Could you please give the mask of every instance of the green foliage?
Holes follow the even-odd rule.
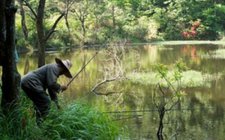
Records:
[[[141,40],[145,41],[144,40],[148,33],[148,19],[144,17],[140,18],[139,17],[138,21],[131,21],[123,27],[124,31],[126,32],[128,36],[127,35],[128,39],[130,37],[136,39]]]
[[[43,139],[48,140],[57,139],[61,140],[62,139],[79,139],[88,140],[90,139],[103,140],[106,138],[110,140],[116,139],[119,135],[119,130],[117,125],[113,122],[111,120],[107,114],[104,114],[86,105],[77,103],[76,104],[72,104],[66,107],[60,111],[56,110],[53,108],[49,115],[44,122],[41,127],[36,126],[35,117],[31,101],[27,99],[28,98],[21,94],[21,100],[18,110],[17,110],[7,117],[0,114],[0,136],[2,140],[16,140],[14,139],[21,140],[27,139],[38,140]],[[14,117],[15,113],[19,114],[19,117],[16,118]]]
[[[223,18],[225,14],[225,6],[220,4],[216,4],[209,8],[203,11],[203,19],[204,31],[205,34],[202,35],[202,37],[215,40],[215,39],[220,38],[221,38],[220,34],[222,31],[223,33],[225,29],[224,22],[225,24],[225,19]]]
[[[82,139],[87,140],[92,139],[101,140],[105,139],[105,138],[114,140],[117,136],[118,138],[119,133],[118,129],[106,115],[101,113],[96,110],[94,110],[87,106],[82,104],[76,104],[68,106],[63,112],[54,112],[45,123],[44,128],[46,130],[45,135],[51,138],[56,139]]]
[[[46,47],[52,48],[56,48],[65,47],[66,46],[64,41],[63,43],[60,39],[59,39],[55,38],[55,39],[50,40],[47,46]]]
[[[155,66],[160,78],[166,81],[166,85],[159,82],[162,85],[167,86],[167,87],[172,89],[175,94],[176,94],[180,91],[175,88],[179,88],[181,87],[181,83],[180,83],[183,76],[182,74],[187,68],[183,61],[182,60],[178,60],[173,67],[172,78],[170,75],[172,74],[167,71],[169,70],[168,66],[162,65],[164,64],[159,64]],[[177,84],[174,84],[175,83]]]
[[[19,140],[28,139],[32,139],[36,140],[41,138],[41,137],[45,138],[46,137],[42,135],[41,131],[38,127],[33,124],[35,124],[35,120],[32,118],[31,120],[32,115],[34,118],[34,115],[31,109],[32,107],[32,106],[31,102],[27,101],[26,97],[24,95],[20,95],[20,101],[18,105],[17,109],[12,112],[7,116],[4,116],[2,112],[0,112],[0,137],[4,140],[15,140],[15,139]],[[25,93],[20,93],[23,94]]]
[[[205,74],[201,72],[192,70],[189,70],[186,65],[183,61],[179,60],[174,65],[168,66],[161,64],[159,64],[155,65],[155,68],[156,72],[150,72],[140,73],[136,72],[134,73],[130,73],[126,74],[126,75],[130,82],[141,85],[145,85],[148,86],[153,85],[157,85],[159,82],[161,86],[169,87],[172,86],[177,88],[177,87],[181,88],[194,87],[199,87],[203,86],[210,87],[210,81],[213,81],[214,79],[213,77],[208,74]],[[169,82],[169,86],[168,84]]]
[[[166,66],[162,64],[159,64],[155,66],[157,71],[158,71],[160,78],[166,77],[168,73],[168,67],[166,67]]]
[[[190,40],[197,39],[208,39],[212,40],[221,39],[224,37],[224,32],[225,28],[224,23],[225,6],[223,1],[201,0],[191,0],[187,1],[183,0],[125,0],[109,0],[111,1],[102,0],[100,1],[86,1],[90,3],[84,6],[84,1],[74,1],[74,4],[70,8],[67,15],[68,25],[67,27],[65,20],[61,20],[57,26],[56,31],[50,40],[52,39],[58,41],[49,41],[47,46],[63,47],[70,43],[70,47],[79,46],[83,40],[87,44],[100,44],[105,42],[109,38],[113,41],[117,41],[125,38],[126,39],[133,42],[139,42],[155,40],[177,40],[186,39]],[[36,47],[36,32],[35,21],[32,13],[28,8],[24,8],[26,15],[26,24],[29,32],[28,39],[25,41],[22,31],[21,18],[17,12],[16,26],[17,28],[18,45],[23,47],[28,46]],[[46,1],[45,21],[45,33],[49,30],[61,12],[65,10],[66,5],[66,1],[59,0],[57,4],[55,1]],[[202,22],[194,32],[195,36],[185,38],[182,36],[182,32],[191,32],[192,23],[199,20]],[[33,1],[29,1],[30,5],[35,9],[37,6],[37,2],[32,0]],[[84,22],[84,30],[81,25],[82,18]]]
[[[149,85],[147,86],[152,85],[158,84],[156,83],[159,81],[156,75],[158,74],[154,73],[128,73],[127,75],[126,73],[126,77],[130,80],[130,82],[137,84],[144,85]],[[150,79],[152,80],[149,80]]]
[[[180,4],[178,3],[173,5],[169,4],[164,8],[155,7],[155,13],[153,16],[154,19],[159,22],[160,27],[158,31],[160,32],[160,34],[164,39],[169,40],[176,40],[181,39],[181,29],[182,31],[184,16],[183,18],[180,14],[182,9]]]
[[[190,27],[192,22],[200,19],[201,23],[199,27],[196,32],[196,37],[188,38],[191,39],[208,39],[213,40],[222,38],[224,34],[223,33],[225,29],[224,26],[224,17],[223,19],[224,11],[224,5],[220,4],[216,4],[216,3],[209,0],[199,1],[184,1],[176,0],[172,2],[169,2],[164,8],[165,3],[160,5],[159,4],[155,4],[156,8],[155,12],[156,12],[154,16],[158,22],[160,22],[160,31],[165,39],[172,40],[174,40],[183,39],[181,35],[181,31],[185,31],[190,30]]]

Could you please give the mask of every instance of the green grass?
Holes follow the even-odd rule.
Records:
[[[46,130],[45,135],[51,138],[56,139],[74,139],[91,140],[89,139],[98,140],[102,140],[106,139],[109,140],[113,140],[117,138],[119,134],[119,130],[117,126],[111,121],[109,117],[102,113],[86,105],[77,103],[68,106],[61,112],[55,112],[50,115],[48,120],[46,122],[45,120],[44,129]]]
[[[50,140],[64,140],[62,139],[69,140],[73,139],[88,140],[113,140],[117,139],[121,134],[119,127],[116,123],[111,120],[107,114],[102,113],[98,110],[84,104],[78,103],[67,105],[63,109],[58,111],[53,107],[50,113],[47,118],[44,122],[41,127],[37,127],[35,120],[35,116],[33,111],[32,104],[28,99],[23,96],[20,103],[19,108],[13,112],[9,116],[5,117],[1,111],[0,114],[0,136],[1,140],[43,140],[41,139]]]

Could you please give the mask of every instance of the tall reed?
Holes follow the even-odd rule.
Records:
[[[54,139],[74,139],[91,140],[89,139],[98,140],[114,140],[118,138],[119,132],[118,126],[113,122],[110,119],[107,115],[100,112],[86,105],[77,103],[76,104],[72,104],[67,107],[61,112],[56,112],[52,113],[49,117],[50,119],[46,120],[44,125],[45,135]]]
[[[4,116],[2,112],[0,112],[0,134],[1,140],[38,140],[43,139],[47,140],[58,139],[58,140],[65,139],[69,140],[74,139],[91,140],[89,139],[98,140],[113,140],[118,139],[119,133],[119,127],[113,122],[111,120],[107,114],[102,113],[93,108],[88,106],[84,104],[79,103],[71,104],[67,105],[60,111],[53,107],[50,113],[40,128],[37,126],[35,120],[35,114],[33,108],[32,102],[25,97],[23,92],[21,94],[20,101],[18,105],[18,109],[13,112],[11,112],[8,116]]]

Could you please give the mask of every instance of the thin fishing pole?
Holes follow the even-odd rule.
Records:
[[[67,83],[67,88],[79,74],[91,61],[92,60],[97,56],[98,52],[96,52],[94,56],[84,65],[72,79]]]

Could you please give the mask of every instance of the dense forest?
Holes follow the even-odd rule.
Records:
[[[38,47],[37,43],[38,33],[40,36],[40,26],[36,26],[42,22],[43,22],[43,30],[41,34],[45,35],[44,39],[46,43],[46,47],[76,47],[88,44],[101,44],[109,40],[113,41],[124,40],[128,42],[147,42],[161,40],[220,40],[224,38],[225,24],[225,20],[223,17],[225,13],[225,4],[224,0],[152,0],[52,0],[42,1],[27,0],[25,1],[19,1],[19,12],[17,12],[16,23],[16,35],[18,39],[17,45],[20,47]],[[40,8],[42,2],[46,2],[42,10],[42,15],[40,15]],[[39,11],[39,14],[35,12],[38,7]]]

